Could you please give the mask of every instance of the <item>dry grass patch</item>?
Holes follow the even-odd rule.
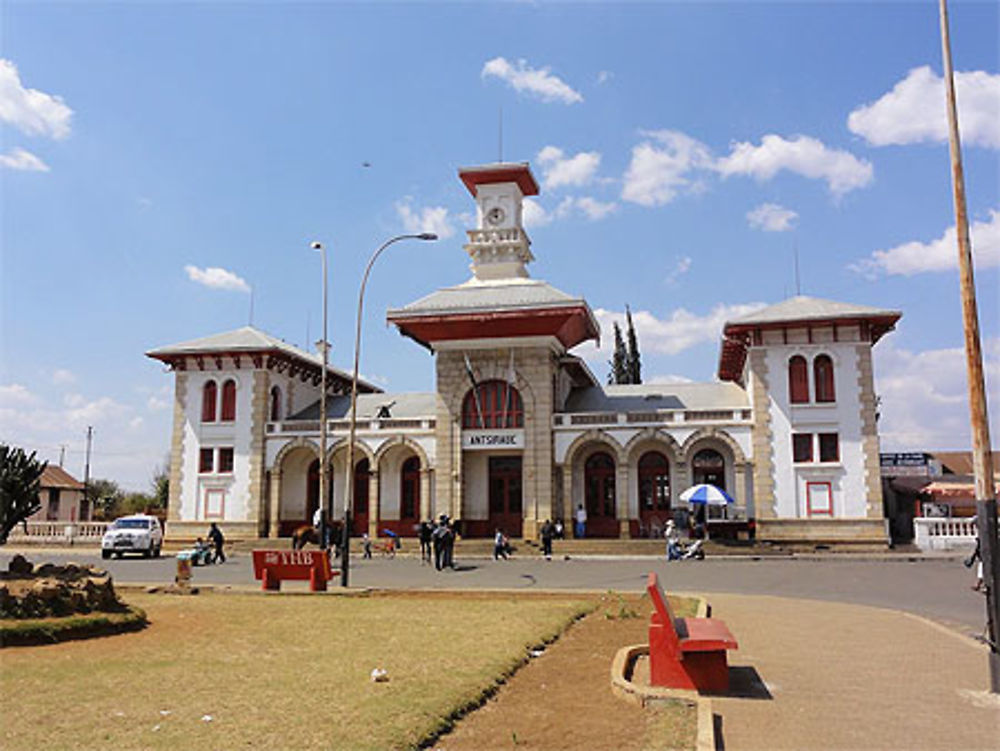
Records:
[[[440,595],[431,598],[407,597],[208,595],[184,598],[131,594],[129,601],[145,610],[152,625],[141,633],[40,647],[30,647],[0,652],[0,699],[4,707],[0,746],[7,750],[106,748],[141,749],[212,748],[381,749],[409,747],[449,723],[451,718],[523,661],[527,647],[551,639],[594,604],[575,598],[526,598],[502,595],[478,598]],[[388,670],[388,683],[372,683],[369,675],[375,666]]]

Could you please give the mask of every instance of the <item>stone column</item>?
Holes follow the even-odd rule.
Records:
[[[751,438],[753,449],[753,474],[754,502],[756,518],[762,519],[775,518],[775,492],[773,450],[773,433],[771,427],[768,373],[765,350],[752,348],[749,353],[752,389],[751,394],[751,403],[753,411],[753,422],[751,432]]]
[[[861,427],[861,443],[864,467],[866,506],[866,517],[876,519],[884,518],[881,489],[881,477],[878,434],[876,419],[876,396],[875,398],[871,348],[870,344],[860,344],[856,347],[857,355],[858,389],[860,405]]]
[[[735,502],[736,510],[741,510],[745,517],[747,512],[746,499],[746,470],[747,466],[745,462],[734,462],[733,472],[734,480],[733,494]]]
[[[431,507],[431,485],[430,481],[432,469],[427,468],[421,468],[420,473],[420,507],[418,512],[420,516],[421,521],[431,519],[433,514]]]
[[[629,489],[629,469],[627,461],[620,457],[616,457],[616,472],[615,481],[616,503],[616,514],[619,524],[619,537],[626,539],[629,535],[629,518],[630,518],[628,493]]]
[[[268,373],[262,370],[253,372],[252,379],[251,408],[251,431],[249,451],[249,466],[248,497],[246,501],[246,521],[252,523],[258,523],[257,535],[262,532],[259,523],[263,514],[263,507],[267,500],[264,496],[265,454],[265,438],[269,396]]]
[[[376,469],[369,473],[368,492],[368,534],[372,540],[376,539],[378,535],[378,525],[380,517],[380,508],[379,504],[380,496],[380,471]]]
[[[279,466],[271,470],[270,495],[270,507],[268,536],[272,539],[276,539],[279,537],[280,525],[280,505],[282,481],[282,471]]]
[[[170,456],[168,500],[168,521],[181,521],[181,511],[183,474],[185,417],[187,402],[188,373],[182,371],[175,371],[175,395]]]

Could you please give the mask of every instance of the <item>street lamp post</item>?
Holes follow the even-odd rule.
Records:
[[[319,508],[324,509],[327,504],[326,473],[326,365],[328,355],[327,351],[326,324],[326,249],[321,242],[315,242],[311,245],[313,250],[318,250],[323,258],[323,337],[319,344],[323,366],[320,376],[319,409]],[[320,524],[320,534],[323,534],[324,526]],[[319,545],[323,547],[324,540],[320,540]],[[330,509],[327,509],[327,518],[330,514]]]
[[[349,433],[347,452],[347,469],[344,514],[344,524],[342,535],[341,583],[343,587],[349,587],[349,574],[351,511],[353,506],[354,484],[354,457],[356,426],[356,415],[360,349],[364,294],[368,278],[373,265],[382,252],[393,243],[407,239],[416,239],[426,241],[433,241],[439,239],[435,233],[400,234],[384,242],[371,256],[364,271],[359,291],[357,309],[351,394]]]

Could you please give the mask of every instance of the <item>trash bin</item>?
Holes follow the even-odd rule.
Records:
[[[176,570],[175,583],[181,586],[185,586],[191,579],[191,570],[193,553],[190,551],[185,551],[177,554],[176,559]]]

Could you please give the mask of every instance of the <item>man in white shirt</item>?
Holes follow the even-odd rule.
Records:
[[[576,512],[575,523],[575,538],[581,538],[585,537],[587,514],[586,510],[582,504],[579,504]]]

